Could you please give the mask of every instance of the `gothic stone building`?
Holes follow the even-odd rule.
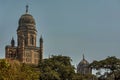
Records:
[[[15,59],[21,62],[22,63],[31,64],[35,64],[37,65],[39,61],[41,61],[43,57],[43,42],[42,35],[39,41],[40,42],[39,45],[41,47],[36,47],[36,41],[37,35],[36,24],[34,19],[32,15],[28,13],[28,6],[26,6],[26,13],[21,16],[18,23],[17,34],[17,46],[15,46],[15,41],[12,37],[11,44],[12,45],[7,45],[5,48],[5,57],[8,59]]]

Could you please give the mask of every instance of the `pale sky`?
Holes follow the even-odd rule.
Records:
[[[29,13],[35,18],[37,31],[37,46],[39,46],[39,41],[38,41],[41,34],[42,34],[44,41],[44,58],[46,58],[50,55],[56,55],[61,54],[65,56],[70,56],[74,62],[71,62],[75,65],[79,63],[81,61],[83,52],[85,54],[85,58],[90,62],[94,60],[100,60],[105,58],[109,56],[115,56],[119,58],[120,58],[120,0],[0,0],[0,58],[4,58],[5,54],[5,46],[10,44],[11,39],[13,36],[16,41],[16,47],[17,45],[17,36],[16,31],[18,27],[18,21],[21,15],[25,13],[25,7],[27,3],[29,6]],[[82,50],[85,48],[85,51]]]

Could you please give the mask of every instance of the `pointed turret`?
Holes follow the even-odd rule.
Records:
[[[40,56],[39,62],[41,62],[43,58],[43,39],[41,34],[40,41],[40,54],[39,52]]]
[[[43,43],[43,39],[41,34],[40,41],[40,43]]]
[[[41,34],[40,41],[40,49],[43,54],[43,39]]]
[[[11,45],[13,48],[15,46],[15,42],[13,37],[12,36]]]

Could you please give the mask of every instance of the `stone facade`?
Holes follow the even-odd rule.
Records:
[[[36,45],[36,41],[37,35],[36,24],[34,19],[32,15],[28,13],[28,6],[26,6],[26,13],[21,16],[18,23],[17,36],[17,46],[15,46],[15,41],[12,37],[11,44],[12,45],[7,45],[5,48],[5,57],[10,59],[14,59],[18,60],[23,63],[30,64],[38,64],[39,61],[42,61],[43,57],[43,40],[41,35],[40,39],[39,43],[40,42],[39,46],[40,45],[38,48]]]

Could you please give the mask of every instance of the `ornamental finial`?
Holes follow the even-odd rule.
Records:
[[[83,55],[83,60],[85,60],[84,53]]]
[[[30,6],[26,5],[26,13],[28,13],[28,7]]]

